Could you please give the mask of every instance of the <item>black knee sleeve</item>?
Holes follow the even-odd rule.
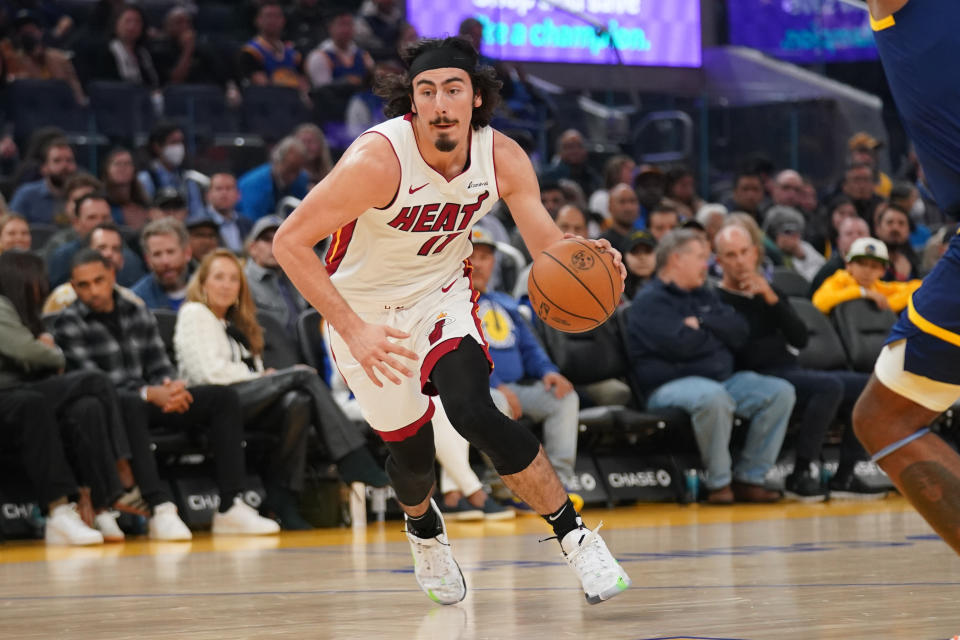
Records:
[[[432,423],[427,422],[412,436],[400,441],[384,441],[389,453],[385,468],[400,504],[410,506],[416,505],[426,499],[434,484],[435,478],[434,468],[435,454],[434,437]]]
[[[514,474],[527,468],[539,452],[540,443],[532,433],[499,411],[490,396],[488,363],[482,348],[470,337],[463,339],[457,349],[441,357],[431,373],[431,378],[438,391],[445,410],[454,428],[468,441],[489,456],[499,474],[504,475]]]

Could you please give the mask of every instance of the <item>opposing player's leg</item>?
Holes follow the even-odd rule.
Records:
[[[487,358],[481,346],[470,336],[465,336],[455,349],[439,358],[432,370],[430,379],[438,391],[451,422],[461,435],[489,456],[504,481],[517,496],[537,511],[553,528],[568,563],[580,579],[587,601],[592,604],[611,598],[630,586],[630,578],[612,556],[598,533],[599,528],[588,530],[569,499],[561,482],[536,438],[519,424],[503,415],[495,406],[490,396]]]
[[[884,348],[875,371],[854,409],[853,424],[857,436],[898,488],[935,530],[956,552],[960,554],[960,456],[938,436],[926,430],[927,425],[960,396],[960,388],[935,381],[903,371],[903,343],[895,343]]]

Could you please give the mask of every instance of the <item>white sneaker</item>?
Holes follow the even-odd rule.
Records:
[[[117,523],[118,512],[106,510],[96,514],[94,520],[94,528],[101,533],[105,542],[123,542],[125,538],[123,531],[120,529]]]
[[[177,506],[170,502],[165,502],[154,507],[148,526],[150,539],[165,541],[183,541],[192,539],[192,532],[178,516]]]
[[[87,526],[80,517],[75,503],[68,503],[57,507],[50,513],[46,521],[45,532],[45,540],[47,545],[88,545],[103,544],[104,538],[100,532]]]
[[[219,512],[215,513],[213,519],[212,532],[216,534],[239,535],[260,535],[275,534],[280,531],[279,524],[273,520],[262,517],[239,497],[234,497],[233,506],[227,511],[223,513]]]
[[[566,534],[561,542],[561,547],[568,564],[574,571],[581,582],[587,602],[593,604],[610,599],[631,586],[631,580],[621,566],[613,557],[598,532],[602,526],[602,521],[593,531],[582,526]]]
[[[453,555],[447,538],[445,525],[441,513],[432,498],[429,505],[436,513],[441,522],[442,532],[435,537],[427,539],[418,537],[408,531],[406,535],[411,547],[414,563],[415,577],[421,588],[431,600],[443,605],[454,604],[463,600],[466,594],[466,585],[461,571]],[[403,520],[407,521],[406,514]]]

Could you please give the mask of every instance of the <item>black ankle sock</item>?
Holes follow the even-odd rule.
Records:
[[[855,461],[841,460],[835,473],[831,479],[837,482],[841,482],[846,480],[853,474],[855,466]]]
[[[421,538],[427,539],[435,537],[443,532],[441,521],[436,512],[432,507],[428,507],[427,511],[422,515],[418,517],[406,516],[407,530],[414,535]]]
[[[542,516],[552,528],[559,541],[562,540],[566,534],[582,526],[582,520],[568,497],[563,505],[554,513]]]
[[[794,469],[794,473],[801,474],[810,474],[810,459],[803,458],[801,457],[797,457],[795,463]]]

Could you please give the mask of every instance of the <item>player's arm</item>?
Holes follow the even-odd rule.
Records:
[[[290,279],[304,297],[346,341],[355,357],[375,383],[380,384],[372,371],[376,369],[393,382],[399,383],[399,379],[390,372],[389,367],[409,376],[411,371],[389,355],[395,353],[415,360],[417,355],[390,342],[387,337],[406,338],[407,334],[388,327],[370,325],[361,319],[332,284],[322,261],[313,250],[317,243],[354,220],[369,208],[386,206],[394,197],[400,181],[400,165],[388,141],[378,134],[368,134],[360,137],[351,145],[329,175],[315,186],[293,213],[287,218],[276,232],[273,243],[274,256]]]
[[[545,249],[565,237],[541,203],[538,179],[526,154],[516,142],[499,132],[495,132],[494,145],[495,168],[499,193],[507,205],[530,253],[534,259]],[[587,241],[613,256],[614,264],[619,268],[623,279],[627,276],[619,251],[613,249],[606,239],[593,239]]]
[[[904,7],[910,0],[867,0],[870,13],[874,20],[881,20],[895,13]]]

